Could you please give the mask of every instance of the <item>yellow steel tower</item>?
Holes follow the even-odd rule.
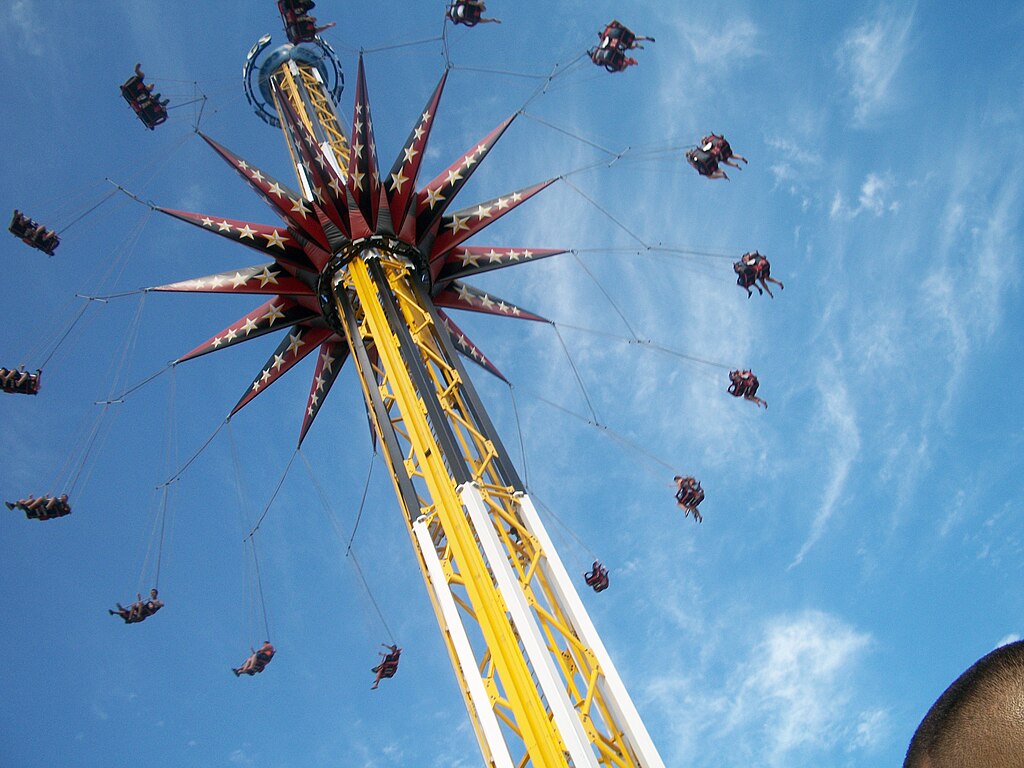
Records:
[[[254,62],[270,41],[268,36],[255,45],[246,69],[247,89],[257,113],[283,130],[301,188],[294,192],[210,139],[206,139],[276,211],[285,224],[277,227],[167,210],[170,214],[273,256],[273,263],[165,286],[161,290],[240,292],[272,295],[270,300],[183,358],[192,357],[285,327],[289,333],[235,409],[241,408],[305,355],[318,349],[316,371],[302,428],[304,436],[343,363],[350,357],[358,375],[432,603],[487,766],[496,768],[573,766],[662,768],[663,764],[464,368],[459,352],[496,372],[483,354],[458,328],[444,310],[461,309],[544,320],[465,283],[471,274],[546,257],[561,251],[464,246],[464,241],[547,186],[551,180],[448,215],[448,205],[512,120],[505,121],[419,191],[416,180],[447,73],[442,78],[388,175],[379,172],[363,69],[360,60],[350,141],[336,112],[342,77],[331,49],[316,37],[307,45],[286,45],[271,52],[257,70]]]

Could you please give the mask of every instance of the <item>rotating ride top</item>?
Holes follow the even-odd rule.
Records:
[[[444,311],[459,309],[530,320],[544,319],[464,282],[474,275],[550,256],[565,251],[464,245],[465,241],[551,184],[552,179],[449,214],[448,207],[516,116],[506,119],[424,187],[415,186],[448,72],[443,75],[388,174],[380,174],[363,65],[359,64],[350,142],[336,113],[344,78],[332,48],[315,36],[308,45],[283,45],[256,62],[271,41],[266,35],[251,49],[245,68],[246,94],[260,118],[283,131],[300,188],[295,192],[211,139],[204,138],[280,216],[282,224],[268,225],[167,209],[160,211],[259,251],[271,262],[155,288],[163,291],[244,293],[267,296],[266,302],[181,358],[179,362],[283,329],[286,336],[231,412],[236,413],[315,349],[318,357],[298,440],[302,442],[346,360],[354,365],[442,634],[487,767],[664,766],[646,730],[464,368],[460,352],[499,377],[500,372]]]

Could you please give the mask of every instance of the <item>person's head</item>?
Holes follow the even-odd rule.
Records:
[[[65,504],[68,500],[68,495],[66,493],[59,495],[59,501]]]
[[[156,599],[158,595],[158,591],[156,588],[152,588],[150,592],[150,594],[151,598]]]

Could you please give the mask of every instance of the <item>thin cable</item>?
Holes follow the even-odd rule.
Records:
[[[76,297],[92,301],[98,301],[105,304],[109,300],[131,296],[151,291],[151,288],[142,288],[134,290],[105,295],[95,295],[76,294]]]
[[[450,68],[453,70],[491,74],[496,74],[527,79],[548,80],[551,75],[540,75],[529,73],[523,73],[506,70],[492,69],[488,68],[472,67],[454,65]]]
[[[344,542],[344,535],[333,511],[326,493],[317,478],[309,461],[303,452],[299,451],[311,480],[318,493],[324,512],[339,539],[339,543]],[[394,637],[360,567],[350,540],[346,554],[346,559],[350,558],[362,585],[365,593],[391,640],[394,644]]]
[[[524,477],[524,484],[529,488],[529,471],[523,433],[518,408],[513,386],[510,382],[506,382],[508,385],[514,413],[520,446]]]
[[[350,557],[367,595],[388,635],[392,644],[396,644],[395,638],[390,628],[387,623],[381,610],[369,587],[368,583],[353,549],[346,553],[346,557]]]
[[[565,323],[552,323],[553,326],[580,331],[634,345],[650,348],[678,358],[702,364],[727,370],[734,370],[736,366],[722,363],[686,354],[657,344],[648,339],[642,339],[637,337],[629,338],[606,332]]]
[[[582,197],[589,202],[615,224],[624,231],[631,237],[642,245],[647,249],[651,249],[648,244],[609,212],[586,194],[564,176],[560,179]]]
[[[563,349],[565,355],[575,376],[585,400],[592,414],[595,423],[601,423],[597,415],[578,370],[570,354],[567,346],[556,324],[551,323],[551,327],[554,329]]]
[[[176,473],[158,487],[163,487],[171,484],[179,480],[184,473],[199,456],[212,442],[223,427],[231,421],[229,416],[221,422],[207,440],[203,444],[185,463]]]
[[[551,401],[536,393],[530,392],[534,398],[550,406],[591,426],[596,427],[613,439],[634,450],[646,456],[658,464],[667,468],[671,471],[675,471],[673,465],[647,450],[640,445],[619,434],[602,423],[592,420],[565,407]]]
[[[173,370],[177,364],[177,361],[172,361],[163,368],[154,373],[139,383],[129,388],[110,400],[97,402],[97,404],[108,404],[121,403],[128,396],[165,373],[169,370]]]
[[[584,263],[575,252],[571,252],[577,262],[603,294],[609,303],[619,316],[633,337],[639,341],[639,338],[634,330],[619,307],[608,292]]]
[[[356,535],[363,512],[372,474],[374,467],[377,454],[375,450],[372,455],[357,515],[351,536],[347,545],[346,554],[352,550],[352,546]]]
[[[88,308],[91,302],[87,301],[65,331],[59,338],[43,361],[38,367],[40,370],[46,367],[54,355],[73,330]]]
[[[443,35],[409,42],[390,45],[367,49],[359,49],[362,53],[366,54],[379,52],[409,47],[443,40]]]
[[[89,208],[70,222],[57,232],[58,235],[62,234],[72,226],[102,205],[116,193],[116,190],[108,193],[97,203]]]
[[[159,590],[159,584],[164,546],[166,535],[166,528],[170,494],[171,490],[169,486],[164,486],[162,504],[160,512],[160,533],[155,574],[155,588]],[[167,443],[165,455],[165,467],[170,468],[172,460],[175,404],[176,400],[176,377],[172,376],[169,388],[167,423],[166,435]]]
[[[576,533],[573,529],[551,510],[542,500],[537,497],[535,493],[531,492],[530,497],[536,504],[562,528],[564,532],[568,533],[586,553],[596,561],[600,559],[597,555]]]
[[[298,450],[296,449],[289,460],[285,469],[271,497],[262,513],[258,519],[255,525],[251,530],[249,534],[250,539],[258,531],[262,523],[266,517],[286,478],[291,467]]]
[[[258,590],[262,609],[266,641],[270,642],[270,634],[267,610],[262,583],[261,573],[256,548],[255,539],[251,534],[249,538],[250,541],[256,573]]]
[[[620,157],[625,153],[617,153],[609,149],[560,127],[543,119],[523,111],[522,116],[572,138],[582,143],[597,149],[613,157]]]

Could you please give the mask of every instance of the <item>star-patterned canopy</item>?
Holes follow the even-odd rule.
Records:
[[[431,293],[443,324],[457,350],[493,374],[505,379],[497,368],[440,307],[546,322],[543,318],[464,282],[474,275],[559,254],[565,250],[467,246],[462,243],[551,184],[554,179],[448,214],[448,207],[515,117],[505,120],[420,190],[415,186],[448,72],[444,73],[387,176],[380,175],[363,63],[359,60],[350,157],[347,168],[342,169],[328,147],[321,145],[283,97],[281,118],[293,140],[309,193],[297,193],[204,135],[205,139],[247,182],[283,221],[275,226],[161,208],[162,212],[257,250],[272,262],[155,287],[159,291],[260,294],[270,299],[179,359],[177,363],[283,329],[285,336],[232,411],[233,415],[316,349],[317,362],[298,440],[301,444],[349,354],[348,343],[322,308],[316,289],[333,256],[354,241],[377,235],[398,239],[429,274]]]

